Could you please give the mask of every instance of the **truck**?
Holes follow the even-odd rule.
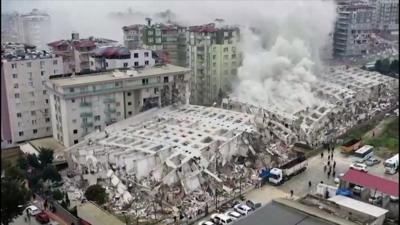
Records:
[[[399,154],[397,154],[392,157],[388,159],[384,162],[385,173],[390,174],[394,174],[398,171],[399,167]]]
[[[347,154],[351,154],[355,151],[362,146],[362,142],[361,139],[352,139],[346,143],[343,144],[340,148],[342,153]]]
[[[276,168],[268,169],[269,168],[264,168],[259,172],[259,176],[261,179],[262,184],[266,183],[267,182],[271,183],[275,185],[279,185],[290,179],[291,177],[296,175],[306,170],[308,163],[304,153],[299,153],[296,158],[293,159],[281,165]]]

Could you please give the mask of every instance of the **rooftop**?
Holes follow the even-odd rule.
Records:
[[[77,213],[78,217],[94,225],[122,225],[126,224],[124,223],[108,212],[102,209],[90,202],[86,202],[88,203],[84,203],[77,206]]]
[[[339,205],[360,212],[374,217],[377,218],[387,213],[389,211],[388,210],[369,204],[340,195],[336,195],[336,196],[330,198],[327,200],[334,202]]]
[[[371,174],[358,171],[357,170],[349,169],[341,179],[349,182],[355,184],[375,190],[376,190],[385,194],[398,197],[399,195],[398,183],[394,181],[385,179]]]
[[[72,86],[87,85],[100,82],[106,82],[123,80],[136,79],[140,77],[145,77],[159,75],[163,74],[164,75],[170,74],[185,73],[189,72],[191,70],[186,68],[168,64],[160,67],[147,67],[142,70],[129,69],[123,72],[121,71],[110,71],[74,77],[63,78],[59,78],[51,79],[50,83],[55,85],[59,87],[67,87]]]

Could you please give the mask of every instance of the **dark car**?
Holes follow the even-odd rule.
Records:
[[[42,212],[38,214],[35,216],[37,221],[41,223],[42,224],[49,223],[50,221],[49,217],[47,213],[42,211]]]

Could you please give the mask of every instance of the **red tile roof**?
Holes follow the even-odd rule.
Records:
[[[382,178],[371,174],[358,171],[357,170],[349,169],[341,179],[345,181],[375,190],[376,190],[383,193],[394,196],[399,196],[399,194],[398,183],[394,181]]]

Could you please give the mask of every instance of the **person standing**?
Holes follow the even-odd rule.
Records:
[[[323,152],[321,152],[321,155],[320,153],[321,156],[321,160],[323,157]]]
[[[293,198],[294,191],[292,190],[290,190],[290,197]]]
[[[333,167],[335,170],[336,162],[336,161],[333,161]]]
[[[309,188],[311,188],[312,184],[310,180],[308,183]]]

